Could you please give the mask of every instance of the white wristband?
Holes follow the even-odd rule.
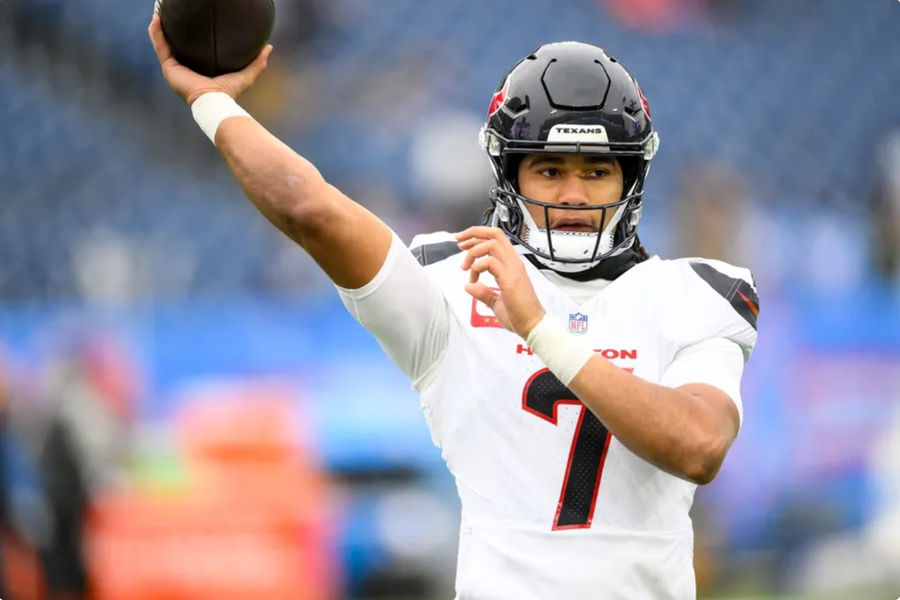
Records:
[[[528,335],[526,341],[529,347],[547,366],[554,375],[567,387],[576,374],[581,370],[594,353],[591,347],[582,339],[570,333],[560,324],[555,322],[548,313],[541,320]]]
[[[215,144],[215,135],[221,123],[226,119],[232,117],[253,117],[238,105],[234,99],[224,92],[206,92],[195,100],[191,106],[191,110],[195,121],[211,141]]]

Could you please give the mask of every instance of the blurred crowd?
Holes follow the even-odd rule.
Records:
[[[0,359],[0,442],[2,476],[0,486],[0,508],[2,512],[0,595],[11,598],[84,598],[87,590],[87,578],[82,540],[89,499],[110,488],[122,474],[133,417],[135,382],[131,367],[113,347],[84,339],[75,347],[60,349],[60,354],[41,366],[41,372],[29,381],[22,380],[6,352]]]
[[[325,477],[307,441],[291,423],[296,406],[290,387],[274,382],[244,382],[186,391],[162,438],[136,419],[144,384],[132,351],[114,337],[96,330],[67,332],[37,373],[4,357],[0,390],[0,596],[17,600],[229,598],[253,597],[318,600],[335,597],[338,586],[330,511],[325,504]]]
[[[577,38],[599,43],[626,62],[643,83],[663,145],[647,190],[644,240],[663,256],[693,251],[700,220],[713,219],[729,255],[752,265],[762,281],[832,292],[880,282],[896,287],[896,143],[900,110],[893,98],[900,69],[894,4],[876,1],[858,9],[852,2],[700,0],[569,0],[562,6],[501,0],[477,8],[461,3],[403,3],[381,8],[358,0],[327,2],[280,0],[270,72],[243,100],[254,114],[294,148],[313,159],[328,179],[384,217],[406,239],[424,230],[460,228],[478,219],[484,210],[489,168],[475,142],[487,99],[509,65],[529,49],[547,40]],[[124,302],[209,295],[248,296],[306,293],[324,282],[307,260],[271,233],[255,215],[175,97],[165,87],[145,37],[148,12],[107,0],[72,5],[58,0],[7,0],[1,9],[0,120],[4,128],[0,176],[6,185],[0,250],[6,259],[0,287],[5,298],[86,298]],[[723,184],[731,189],[723,198],[703,198]],[[219,250],[222,239],[231,239],[233,251],[223,256]],[[710,202],[724,205],[691,219],[685,212],[705,212]],[[679,202],[684,195],[697,196],[695,204]],[[24,235],[23,223],[36,224]]]
[[[445,593],[452,586],[454,490],[416,412],[417,402],[374,345],[343,313],[329,283],[311,261],[255,214],[179,101],[165,88],[144,32],[152,9],[114,0],[3,0],[0,4],[0,538],[0,597],[21,598],[147,597],[109,575],[122,568],[131,581],[154,581],[137,563],[213,547],[277,556],[308,569],[293,578],[272,568],[266,581],[246,579],[221,556],[208,569],[235,572],[234,590],[274,586],[296,599],[298,585],[315,597]],[[635,73],[648,97],[662,146],[648,180],[641,238],[652,254],[718,258],[752,267],[761,293],[760,344],[746,376],[744,428],[717,482],[699,493],[697,559],[701,590],[768,589],[864,598],[900,588],[900,167],[900,4],[884,1],[603,0],[373,3],[360,0],[279,0],[270,71],[241,102],[262,122],[318,166],[326,178],[386,220],[407,241],[417,232],[460,229],[481,219],[491,178],[476,135],[497,80],[516,59],[547,40],[579,39],[604,46]],[[198,598],[192,574],[169,564],[169,588]],[[213,500],[249,486],[268,491],[239,509]],[[284,388],[266,384],[261,405],[245,387],[260,376],[291,382]],[[201,518],[218,512],[245,515],[241,526]],[[203,411],[210,397],[234,403],[234,412]],[[232,383],[199,393],[184,391],[209,378]],[[278,429],[273,423],[305,421],[314,433]],[[347,381],[345,369],[361,370],[378,385]],[[145,447],[163,427],[166,451]],[[300,498],[293,509],[267,500],[281,495]],[[256,423],[252,441],[234,423]],[[248,464],[270,479],[249,480]],[[410,527],[408,515],[418,515],[425,527]],[[139,556],[121,567],[117,556]]]

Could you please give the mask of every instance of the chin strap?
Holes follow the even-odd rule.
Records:
[[[542,263],[530,253],[522,253],[535,267],[541,270],[550,270],[563,277],[576,281],[589,281],[597,279],[612,281],[644,259],[633,246],[619,254],[602,260],[596,265],[582,271],[574,273],[563,272],[553,269]]]

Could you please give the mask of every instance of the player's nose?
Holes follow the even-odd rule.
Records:
[[[589,199],[585,182],[577,174],[569,173],[562,178],[557,203],[572,206],[580,206],[588,204]]]

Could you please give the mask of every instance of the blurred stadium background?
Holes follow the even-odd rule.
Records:
[[[165,87],[146,36],[152,1],[1,0],[0,17],[0,554],[3,598],[198,599],[451,598],[459,503],[405,379],[346,313],[315,264],[257,216],[186,109]],[[646,93],[663,143],[648,184],[641,239],[662,256],[704,255],[750,265],[763,298],[759,346],[746,372],[744,428],[715,483],[698,491],[695,507],[697,577],[702,598],[895,598],[900,592],[900,45],[900,4],[892,0],[563,0],[414,1],[276,0],[278,19],[270,70],[242,102],[270,129],[319,166],[327,178],[388,221],[407,242],[415,232],[459,229],[478,220],[486,204],[487,168],[474,140],[491,94],[510,64],[543,42],[573,38],[602,45],[634,71]]]

